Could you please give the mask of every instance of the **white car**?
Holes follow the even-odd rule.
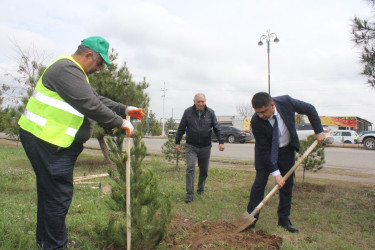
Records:
[[[356,131],[350,130],[334,130],[333,133],[332,137],[334,138],[333,144],[340,144],[344,143],[355,144],[357,143],[358,135]]]
[[[303,123],[301,124],[296,124],[296,129],[299,140],[306,140],[308,136],[316,134],[315,133],[313,129],[311,124],[307,123]],[[327,137],[331,136],[331,132],[330,130],[323,126],[324,132],[326,136]]]

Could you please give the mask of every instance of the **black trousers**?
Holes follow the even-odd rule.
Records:
[[[250,201],[247,207],[247,212],[251,213],[259,203],[263,200],[266,186],[269,178],[270,173],[267,169],[256,170],[256,175],[255,180],[251,189],[250,196]],[[291,206],[292,197],[292,193],[294,174],[288,178],[288,179],[282,189],[279,190],[279,204],[277,213],[278,213],[279,220],[288,220],[289,218]],[[278,163],[279,171],[283,177],[293,166],[295,162],[294,150],[291,146],[287,146],[279,149],[278,156]],[[259,218],[259,214],[254,217]]]
[[[41,140],[25,130],[20,129],[20,138],[25,151],[31,163],[36,176],[37,194],[38,200],[37,217],[36,240],[38,247],[45,249],[67,249],[67,232],[65,223],[65,219],[73,196],[73,170],[76,160],[83,149],[83,143],[74,143],[67,148],[61,148]]]

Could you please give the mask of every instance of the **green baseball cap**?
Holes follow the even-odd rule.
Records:
[[[103,38],[99,36],[93,36],[82,40],[82,41],[81,45],[85,46],[99,53],[106,64],[110,66],[112,64],[109,59],[108,56],[109,43]]]

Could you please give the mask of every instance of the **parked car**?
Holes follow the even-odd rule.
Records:
[[[375,131],[364,131],[360,133],[358,137],[358,143],[363,144],[365,148],[365,149],[370,150],[375,150]]]
[[[168,137],[175,136],[177,131],[175,130],[168,130]]]
[[[237,142],[244,143],[245,143],[245,141],[251,137],[249,132],[247,132],[243,129],[238,127],[230,126],[221,126],[221,130],[224,138],[224,141],[231,143]],[[212,137],[212,141],[217,141],[217,138],[215,134],[213,132]]]
[[[336,130],[334,131],[332,136],[334,140],[333,139],[333,144],[350,143],[355,144],[353,143],[358,143],[357,139],[358,137],[358,135],[356,131],[350,130]]]
[[[311,124],[309,123],[302,123],[300,124],[296,124],[296,129],[299,140],[306,140],[308,136],[316,134],[315,133],[313,129]],[[331,136],[331,132],[327,127],[323,126],[324,132],[326,136],[327,137]]]

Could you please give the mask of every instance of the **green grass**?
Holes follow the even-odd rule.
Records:
[[[294,191],[291,220],[300,230],[300,234],[291,234],[277,226],[277,209],[278,201],[277,197],[272,197],[262,210],[260,219],[256,226],[257,230],[263,230],[270,234],[278,234],[284,238],[282,249],[375,249],[375,240],[373,235],[375,230],[375,190],[373,185],[364,185],[318,179],[307,179],[303,189],[298,183]],[[161,191],[168,195],[173,205],[172,212],[191,217],[192,221],[215,220],[222,220],[233,221],[246,209],[249,197],[249,193],[254,177],[255,172],[235,169],[210,168],[204,196],[195,195],[195,200],[189,204],[184,204],[185,192],[185,166],[180,166],[179,170],[163,161],[161,157],[153,155],[147,158],[146,167],[151,168],[158,178]],[[22,147],[0,147],[0,249],[35,249],[36,203],[35,178],[29,162]],[[96,229],[105,226],[111,213],[105,203],[106,196],[98,189],[93,189],[96,185],[75,185],[74,196],[67,218],[70,248],[89,249],[101,249],[103,245],[96,235]],[[74,175],[79,176],[104,173],[112,166],[104,163],[100,151],[95,155],[83,153],[79,158],[76,165]],[[110,182],[109,178],[99,178],[91,181],[100,181],[103,186]],[[273,186],[273,181],[271,176],[266,192],[270,191]],[[162,244],[159,248],[167,248]],[[185,237],[183,234],[175,237]]]

